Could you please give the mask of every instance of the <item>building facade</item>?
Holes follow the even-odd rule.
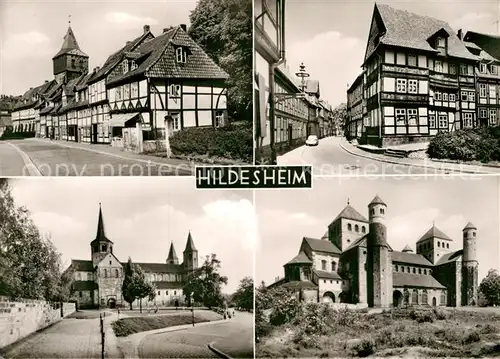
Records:
[[[413,142],[428,141],[429,137],[443,131],[448,132],[460,129],[478,127],[482,124],[497,125],[496,110],[488,109],[484,105],[482,112],[478,110],[480,89],[484,89],[481,97],[486,99],[493,95],[498,104],[498,94],[496,90],[490,94],[488,85],[496,82],[490,75],[487,81],[484,64],[492,59],[486,56],[486,52],[474,44],[463,40],[461,32],[455,33],[446,22],[400,10],[381,4],[375,4],[363,65],[364,77],[363,82],[364,96],[366,103],[366,116],[359,134],[359,114],[353,107],[357,105],[350,102],[348,125],[349,135],[356,136],[361,142],[381,146]],[[355,89],[351,88],[347,94],[351,97]],[[490,120],[490,110],[494,120]]]
[[[122,287],[124,276],[124,269],[128,262],[122,262],[113,254],[114,242],[107,238],[104,227],[104,222],[101,207],[99,209],[96,237],[90,243],[90,260],[77,260],[73,259],[67,271],[71,271],[74,280],[71,285],[72,292],[77,301],[80,308],[106,307],[110,308],[129,305],[123,300]],[[142,300],[143,305],[172,306],[182,305],[186,303],[186,299],[183,295],[182,289],[188,274],[198,268],[198,252],[191,235],[189,232],[181,264],[172,242],[165,262],[151,263],[133,263],[141,267],[145,273],[146,279],[156,287],[156,295],[154,300],[150,301],[146,298]],[[137,305],[139,301],[135,301],[132,305]]]
[[[285,265],[285,276],[268,287],[281,286],[291,289],[301,300],[357,304],[372,307],[386,307],[406,305],[455,306],[477,305],[478,295],[478,263],[476,255],[477,243],[477,229],[470,221],[463,229],[462,250],[451,250],[453,240],[434,225],[421,237],[415,243],[415,251],[408,245],[401,251],[393,250],[387,240],[387,229],[385,223],[388,207],[378,195],[368,205],[368,220],[349,203],[328,226],[325,234],[321,239],[303,238],[297,256]]]
[[[31,126],[38,136],[78,142],[110,144],[120,147],[151,140],[149,145],[188,127],[220,127],[227,123],[227,92],[225,84],[228,76],[201,48],[187,33],[187,27],[183,25],[164,29],[162,34],[155,37],[151,31],[149,25],[145,25],[141,35],[125,44],[122,48],[110,55],[102,67],[96,67],[90,73],[88,67],[88,56],[81,50],[71,27],[67,31],[61,50],[53,57],[54,80],[26,92],[12,116],[15,129]],[[133,148],[139,151],[143,148]]]

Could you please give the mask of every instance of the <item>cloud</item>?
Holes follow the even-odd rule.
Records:
[[[110,23],[124,25],[128,27],[137,27],[137,24],[145,24],[154,25],[158,23],[158,20],[148,17],[143,17],[132,15],[128,13],[124,12],[110,12],[105,14],[105,20]]]
[[[473,29],[477,31],[478,28],[484,28],[485,24],[490,28],[492,23],[493,19],[491,14],[483,13],[475,13],[467,13],[460,17],[454,20],[451,24],[454,28],[459,29],[464,29],[465,31],[468,29]]]
[[[51,41],[49,37],[43,33],[36,31],[30,31],[32,32],[13,34],[5,40],[2,53],[4,58],[9,59],[15,59],[37,57],[44,57],[50,54],[52,54],[53,50],[51,46]]]
[[[352,82],[361,72],[361,66],[365,48],[365,42],[355,37],[346,36],[340,32],[334,31],[331,31],[318,34],[309,40],[289,44],[287,54],[287,62],[293,74],[302,61],[306,65],[306,69],[310,74],[312,79],[316,79],[320,80],[320,87],[321,97],[334,106],[346,101],[346,96],[347,84]]]

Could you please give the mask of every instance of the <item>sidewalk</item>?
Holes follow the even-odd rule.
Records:
[[[207,164],[196,163],[192,161],[171,158],[169,159],[152,155],[140,154],[124,150],[120,148],[113,147],[107,144],[95,144],[83,143],[61,140],[53,140],[38,138],[28,139],[56,145],[63,147],[79,149],[101,154],[127,159],[136,160],[138,161],[161,165],[167,164],[177,166],[186,166],[186,169],[191,169],[194,171],[194,166],[202,166]]]
[[[425,160],[408,158],[395,158],[365,151],[350,143],[346,139],[342,138],[340,144],[341,148],[352,155],[377,161],[394,164],[411,166],[425,168],[432,170],[463,173],[472,174],[495,174],[500,173],[500,167],[492,167],[484,165],[472,165],[461,163],[456,163],[426,159]]]

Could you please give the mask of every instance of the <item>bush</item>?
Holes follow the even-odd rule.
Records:
[[[36,133],[34,132],[14,132],[6,130],[2,135],[0,138],[0,140],[18,139],[31,138],[35,137]]]
[[[455,131],[450,133],[446,132],[439,133],[430,141],[427,153],[431,158],[442,159],[447,159],[465,161],[477,160],[483,162],[496,161],[500,161],[500,128],[496,127],[485,127],[481,128]]]
[[[230,126],[220,128],[204,127],[187,128],[174,134],[170,139],[170,146],[174,154],[189,155],[207,155],[211,157],[223,157],[236,160],[241,160],[245,162],[252,163],[253,159],[253,143],[252,128],[246,125]]]
[[[352,349],[355,355],[359,357],[366,357],[372,355],[375,351],[376,346],[374,341],[370,338],[363,338],[359,343],[355,345]]]

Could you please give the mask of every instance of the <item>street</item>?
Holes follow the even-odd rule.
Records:
[[[206,326],[195,327],[182,330],[149,335],[141,341],[139,348],[139,353],[141,358],[218,358],[219,356],[208,348],[209,344],[231,357],[236,358],[253,358],[253,314],[244,312],[237,312],[235,317],[224,322]]]
[[[93,145],[62,141],[54,141],[35,139],[23,139],[25,140],[5,141],[0,142],[0,176],[154,176],[193,175],[194,165],[185,160],[169,159],[126,152],[108,145]]]
[[[446,175],[450,173],[499,173],[500,169],[481,166],[441,163],[427,160],[404,158],[395,158],[382,155],[369,153],[355,147],[340,137],[329,137],[320,140],[319,145],[314,147],[302,146],[291,151],[277,158],[278,165],[313,165],[313,175],[327,176],[332,175],[348,175],[352,176],[367,175]]]

